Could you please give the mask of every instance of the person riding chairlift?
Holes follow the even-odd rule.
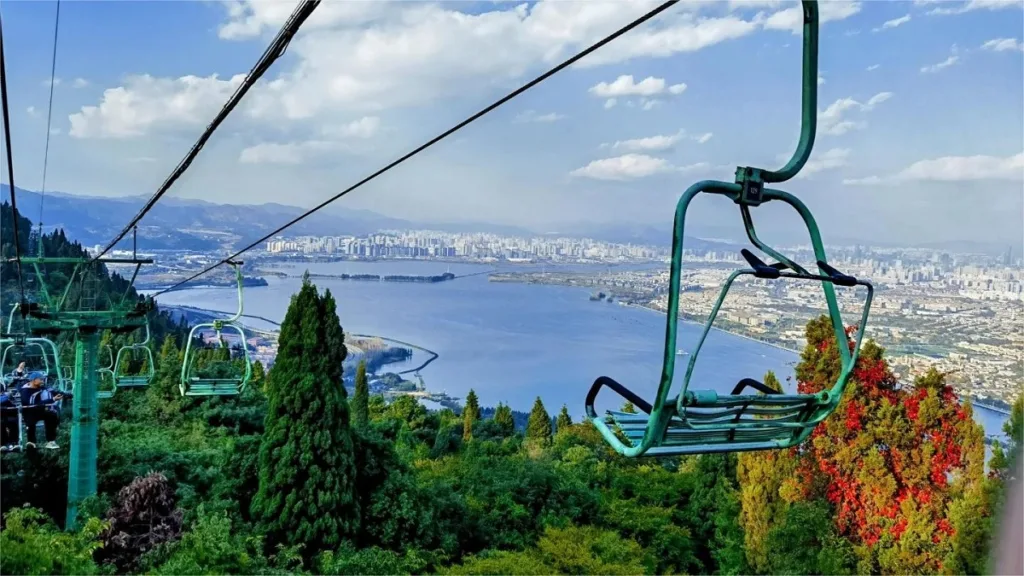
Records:
[[[36,435],[36,426],[40,420],[44,422],[47,442],[42,447],[48,449],[57,449],[56,437],[60,418],[57,409],[57,402],[71,395],[48,389],[44,384],[47,376],[45,372],[37,371],[29,374],[27,378],[28,382],[21,387],[22,412],[28,428],[26,447],[35,447]]]

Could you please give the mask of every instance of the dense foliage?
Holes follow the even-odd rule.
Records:
[[[267,374],[255,363],[253,382],[240,397],[182,399],[177,389],[181,358],[181,333],[166,330],[155,339],[156,379],[147,389],[123,390],[101,404],[98,497],[84,505],[78,531],[62,533],[52,519],[64,519],[68,450],[4,455],[0,574],[100,573],[533,574],[720,573],[724,574],[983,573],[1006,464],[985,475],[981,431],[939,373],[929,373],[912,388],[898,387],[878,346],[868,342],[839,410],[800,447],[787,451],[632,460],[616,456],[589,422],[573,423],[565,406],[553,422],[539,397],[524,429],[517,429],[509,406],[501,404],[486,418],[473,391],[461,412],[429,411],[409,395],[387,401],[358,385],[352,399],[347,398],[342,384],[343,334],[334,299],[305,280],[283,322],[278,359]],[[834,380],[839,352],[826,319],[812,321],[797,375],[801,391],[817,391]],[[1016,407],[1009,429],[1019,446],[1021,409]],[[780,388],[773,374],[764,382]]]

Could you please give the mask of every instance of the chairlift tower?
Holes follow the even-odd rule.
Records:
[[[63,333],[72,333],[75,339],[75,357],[73,375],[73,408],[66,518],[65,529],[74,529],[81,500],[97,493],[97,463],[99,355],[100,332],[107,330],[117,333],[125,333],[147,326],[149,312],[153,309],[152,299],[131,300],[129,294],[142,264],[152,264],[153,260],[138,258],[134,251],[131,258],[45,257],[22,257],[19,262],[29,265],[37,281],[38,295],[35,302],[21,301],[19,306],[26,334],[35,337],[49,337]],[[124,292],[116,302],[98,302],[98,266],[107,264],[135,265],[134,271]],[[56,287],[47,283],[46,266],[73,266],[73,271],[63,291],[58,295]],[[71,307],[72,295],[77,296],[77,305]],[[77,295],[72,289],[78,284]]]

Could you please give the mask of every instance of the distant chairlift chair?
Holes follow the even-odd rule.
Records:
[[[688,188],[677,203],[674,223],[663,368],[656,397],[652,405],[609,377],[597,378],[585,399],[586,413],[613,449],[628,457],[731,452],[787,448],[801,443],[836,409],[857,360],[873,294],[872,284],[841,273],[828,264],[817,224],[806,206],[792,194],[764,187],[764,183],[783,182],[796,175],[809,157],[815,133],[817,69],[817,3],[813,0],[803,0],[804,48],[802,131],[796,153],[785,167],[777,172],[745,167],[738,168],[735,182],[701,181]],[[841,359],[840,376],[831,388],[815,394],[782,394],[749,377],[741,380],[727,396],[711,390],[689,390],[690,381],[700,351],[732,283],[742,274],[773,281],[782,278],[821,282]],[[700,193],[724,195],[738,204],[750,243],[779,262],[767,264],[745,248],[741,253],[750,267],[731,273],[722,289],[690,358],[679,395],[669,398],[675,370],[678,319],[685,216],[691,200]],[[813,274],[758,239],[749,209],[777,199],[790,205],[798,212],[809,232],[819,274]],[[854,341],[850,347],[833,286],[864,286],[866,299]],[[643,414],[610,411],[598,416],[594,404],[601,388],[609,387],[637,407]],[[760,393],[744,393],[748,387]]]
[[[145,338],[142,342],[125,346],[119,349],[114,366],[113,376],[116,388],[149,386],[155,374],[154,357],[149,347],[150,335],[150,329],[148,321],[145,325]],[[144,370],[143,374],[127,375],[122,372],[127,361],[135,358],[141,353]]]
[[[190,331],[185,350],[179,387],[182,396],[224,396],[237,395],[243,392],[252,375],[251,360],[244,330],[238,322],[243,313],[243,277],[241,269],[242,261],[229,261],[235,272],[237,284],[238,311],[229,319],[197,324]],[[228,373],[235,372],[236,376],[218,377],[199,376],[196,362],[199,351],[193,347],[193,343],[198,334],[207,329],[214,329],[220,347],[225,345],[221,334],[225,330],[236,333],[239,339],[245,366],[241,374],[238,374],[231,360],[213,362],[203,367],[203,372]]]

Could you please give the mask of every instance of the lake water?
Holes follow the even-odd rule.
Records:
[[[421,373],[428,389],[463,398],[472,387],[485,407],[503,402],[520,411],[528,411],[538,395],[553,416],[565,403],[575,421],[584,415],[584,398],[595,378],[606,374],[646,398],[653,398],[660,374],[666,317],[654,311],[588,300],[590,292],[581,288],[489,282],[486,273],[436,284],[375,282],[314,279],[319,289],[329,289],[337,301],[339,317],[346,332],[377,335],[414,343],[441,355]],[[690,389],[711,389],[727,394],[742,377],[760,379],[771,369],[785,385],[798,358],[796,354],[718,331],[711,332],[699,356]],[[296,275],[305,270],[325,274],[390,274],[435,275],[449,270],[459,276],[493,269],[482,265],[390,261],[386,262],[306,263],[282,270]],[[267,277],[269,286],[245,288],[245,312],[281,322],[301,279]],[[180,304],[232,312],[237,304],[235,289],[201,287],[160,295],[159,303]],[[1003,415],[975,407],[976,418],[990,434],[999,434]],[[699,327],[685,322],[681,326],[679,348],[690,350],[699,334]],[[606,388],[596,402],[599,410],[621,406],[622,399]],[[676,383],[679,387],[689,356],[677,356]],[[422,360],[418,353],[409,364],[387,366],[387,372],[417,366]],[[245,323],[264,328],[258,320],[245,319]]]

